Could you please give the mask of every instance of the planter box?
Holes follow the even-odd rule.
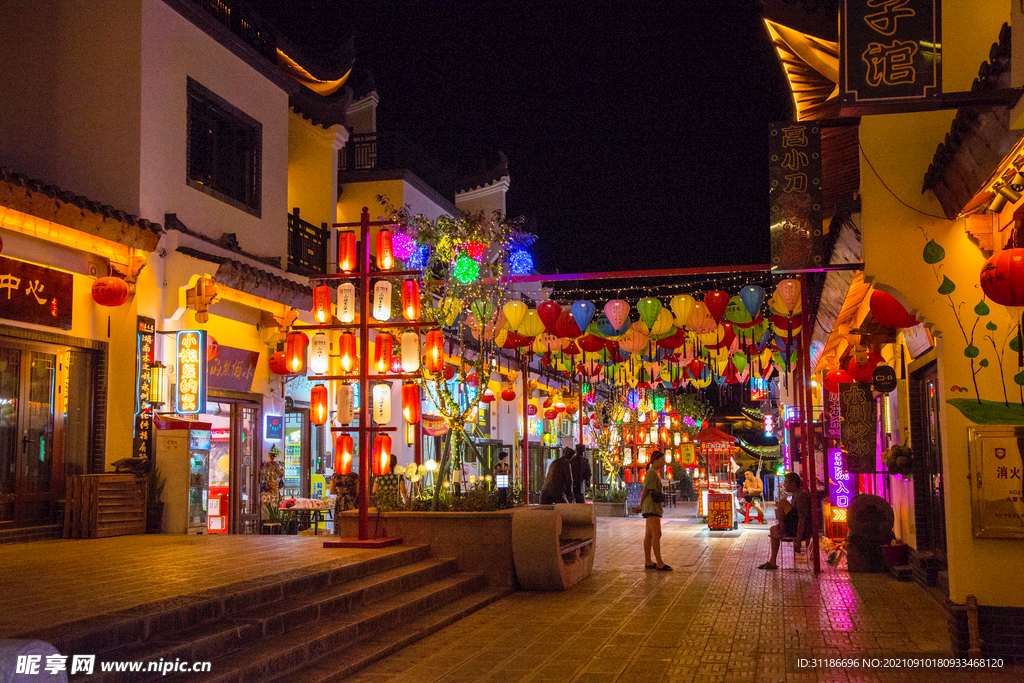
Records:
[[[606,502],[593,502],[596,517],[627,517],[626,501],[616,503]]]
[[[907,565],[908,561],[909,545],[905,544],[897,545],[886,544],[881,546],[882,553],[884,558],[886,567],[889,568]]]

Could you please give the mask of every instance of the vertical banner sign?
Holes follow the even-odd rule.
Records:
[[[152,409],[149,403],[150,385],[150,370],[153,360],[154,350],[155,320],[144,316],[137,316],[137,323],[136,394],[136,404],[133,449],[134,457],[149,457],[151,450],[152,430],[151,432]]]
[[[821,174],[821,143],[820,128],[816,122],[770,123],[769,155],[770,163],[770,204],[771,264],[773,270],[799,271],[820,268],[823,262],[821,203],[822,199]]]
[[[840,8],[840,84],[843,116],[911,109],[916,105],[941,95],[941,66],[940,0],[842,0]]]
[[[708,507],[707,524],[710,529],[732,529],[733,525],[733,496],[729,493],[708,492]]]
[[[176,344],[178,367],[176,390],[176,410],[179,415],[204,413],[206,401],[207,377],[207,336],[204,330],[184,330],[177,333]]]
[[[839,393],[830,392],[824,389],[824,407],[823,411],[824,415],[824,430],[826,438],[828,442],[828,447],[839,447],[841,440],[841,424],[840,397]]]
[[[876,471],[876,407],[870,383],[859,382],[840,385],[841,436],[844,471],[848,473],[872,473]]]
[[[844,471],[842,459],[842,451],[838,448],[829,448],[827,461],[829,484],[829,500],[832,511],[832,521],[846,521],[846,511],[854,494],[853,489],[853,474]]]

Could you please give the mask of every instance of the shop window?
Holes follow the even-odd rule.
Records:
[[[262,127],[260,123],[193,80],[187,79],[187,185],[228,203],[257,217],[261,216],[261,167]]]

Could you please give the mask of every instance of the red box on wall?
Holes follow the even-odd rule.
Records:
[[[212,486],[209,488],[207,518],[207,533],[228,533],[229,509],[229,486]]]

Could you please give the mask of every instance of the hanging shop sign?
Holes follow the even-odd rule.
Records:
[[[912,110],[941,95],[941,63],[940,0],[843,0],[840,6],[840,87],[843,116]]]
[[[264,439],[270,441],[280,440],[283,435],[283,428],[284,418],[279,415],[274,415],[266,414],[265,418]]]
[[[185,415],[202,413],[205,409],[207,386],[207,333],[202,330],[182,330],[176,334],[176,354],[178,363],[177,380],[175,392],[177,413]]]
[[[1024,480],[1024,427],[1006,426],[980,426],[968,428],[969,442],[969,466],[971,493],[973,535],[982,538],[1024,538],[1024,492],[1021,485]]]
[[[250,392],[258,364],[260,355],[259,351],[252,351],[220,345],[216,357],[208,360],[208,378],[210,387],[227,390],[245,392]]]
[[[150,372],[154,357],[155,320],[144,316],[137,316],[137,323],[136,392],[136,403],[133,448],[133,457],[148,457],[151,452],[152,430],[151,431],[152,409],[149,402],[150,394]]]
[[[63,272],[0,256],[0,318],[69,330],[72,326],[73,275]]]
[[[829,501],[832,512],[831,521],[846,521],[846,510],[853,496],[854,476],[843,469],[842,450],[838,448],[829,448],[828,453],[828,458],[827,462],[829,482]]]
[[[849,473],[871,473],[876,471],[876,404],[873,398],[871,384],[861,382],[839,384],[841,424],[841,437],[843,456],[843,470]]]
[[[831,392],[826,389],[824,391],[824,428],[825,436],[829,439],[831,444],[838,444],[841,439],[841,427],[840,396],[838,392]]]
[[[820,128],[816,122],[770,123],[769,151],[771,262],[772,270],[797,271],[820,268],[823,263],[822,229],[821,142]]]
[[[750,402],[761,402],[765,401],[769,398],[768,393],[768,381],[760,377],[750,377]]]
[[[894,368],[883,365],[879,365],[874,369],[872,377],[872,385],[874,390],[880,393],[889,393],[896,389],[897,385],[897,377]]]

